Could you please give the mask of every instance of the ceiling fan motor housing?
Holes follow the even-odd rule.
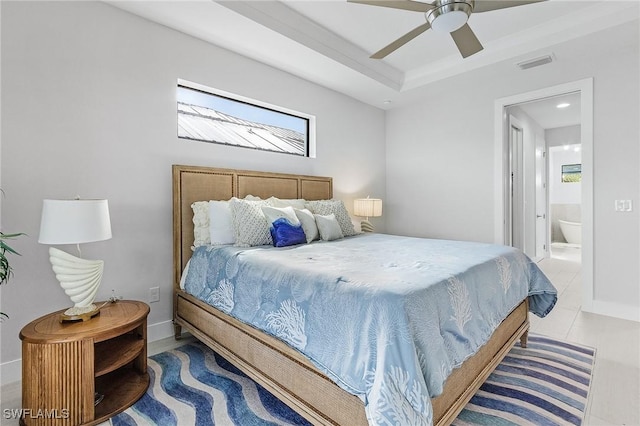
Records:
[[[458,29],[464,25],[473,10],[474,0],[438,0],[434,3],[434,7],[425,13],[427,21],[433,29],[437,31],[450,33]]]

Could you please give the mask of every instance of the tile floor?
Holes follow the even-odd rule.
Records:
[[[544,319],[531,315],[531,332],[537,333],[597,348],[589,401],[584,424],[591,426],[617,425],[640,426],[640,323],[587,313],[580,311],[582,290],[581,285],[581,266],[579,260],[579,250],[569,247],[560,247],[554,251],[552,246],[552,257],[539,262],[540,267],[555,285],[559,294],[558,303],[552,312]]]
[[[580,312],[581,290],[579,252],[560,247],[551,253],[553,257],[540,262],[540,267],[555,285],[559,293],[559,300],[553,311],[544,320],[531,315],[531,331],[593,347],[597,350],[591,390],[584,424],[588,426],[622,425],[629,426],[640,426],[640,323]],[[21,393],[20,382],[4,385],[0,391],[1,409],[20,407]],[[148,351],[150,355],[176,347],[173,337],[159,341],[150,343]],[[17,425],[18,421],[5,419],[3,415],[0,419],[0,425]]]

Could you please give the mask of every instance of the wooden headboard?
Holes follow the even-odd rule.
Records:
[[[178,289],[181,274],[192,253],[191,247],[194,240],[194,225],[192,219],[193,215],[191,204],[196,201],[217,200],[228,200],[233,197],[243,198],[247,195],[253,195],[265,199],[273,196],[284,199],[295,199],[302,198],[309,200],[331,199],[333,195],[332,178],[323,177],[217,168],[177,165],[172,165],[173,191],[174,285]]]

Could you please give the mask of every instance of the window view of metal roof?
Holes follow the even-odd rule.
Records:
[[[305,136],[301,133],[293,130],[265,124],[248,121],[216,110],[200,106],[178,102],[178,137],[188,139],[246,147],[256,149],[273,151],[305,156],[306,152],[306,145]]]

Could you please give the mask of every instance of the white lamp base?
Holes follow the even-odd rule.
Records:
[[[89,260],[76,257],[58,249],[51,247],[49,250],[50,260],[54,272],[62,288],[74,303],[73,307],[68,309],[63,315],[63,320],[86,320],[97,314],[99,310],[93,302],[100,284],[103,272],[104,264],[103,260]]]
[[[92,304],[86,307],[75,307],[75,306],[68,309],[64,312],[65,315],[72,316],[78,316],[93,312],[98,310],[97,306],[96,305],[92,303]]]
[[[76,321],[80,320],[82,321],[86,321],[99,314],[101,307],[97,307],[94,303],[89,306],[84,308],[76,308],[75,306],[66,310],[63,314],[60,315],[60,322],[69,321]]]
[[[374,230],[374,228],[372,224],[367,220],[363,220],[361,223],[361,231],[364,232],[373,232]]]

